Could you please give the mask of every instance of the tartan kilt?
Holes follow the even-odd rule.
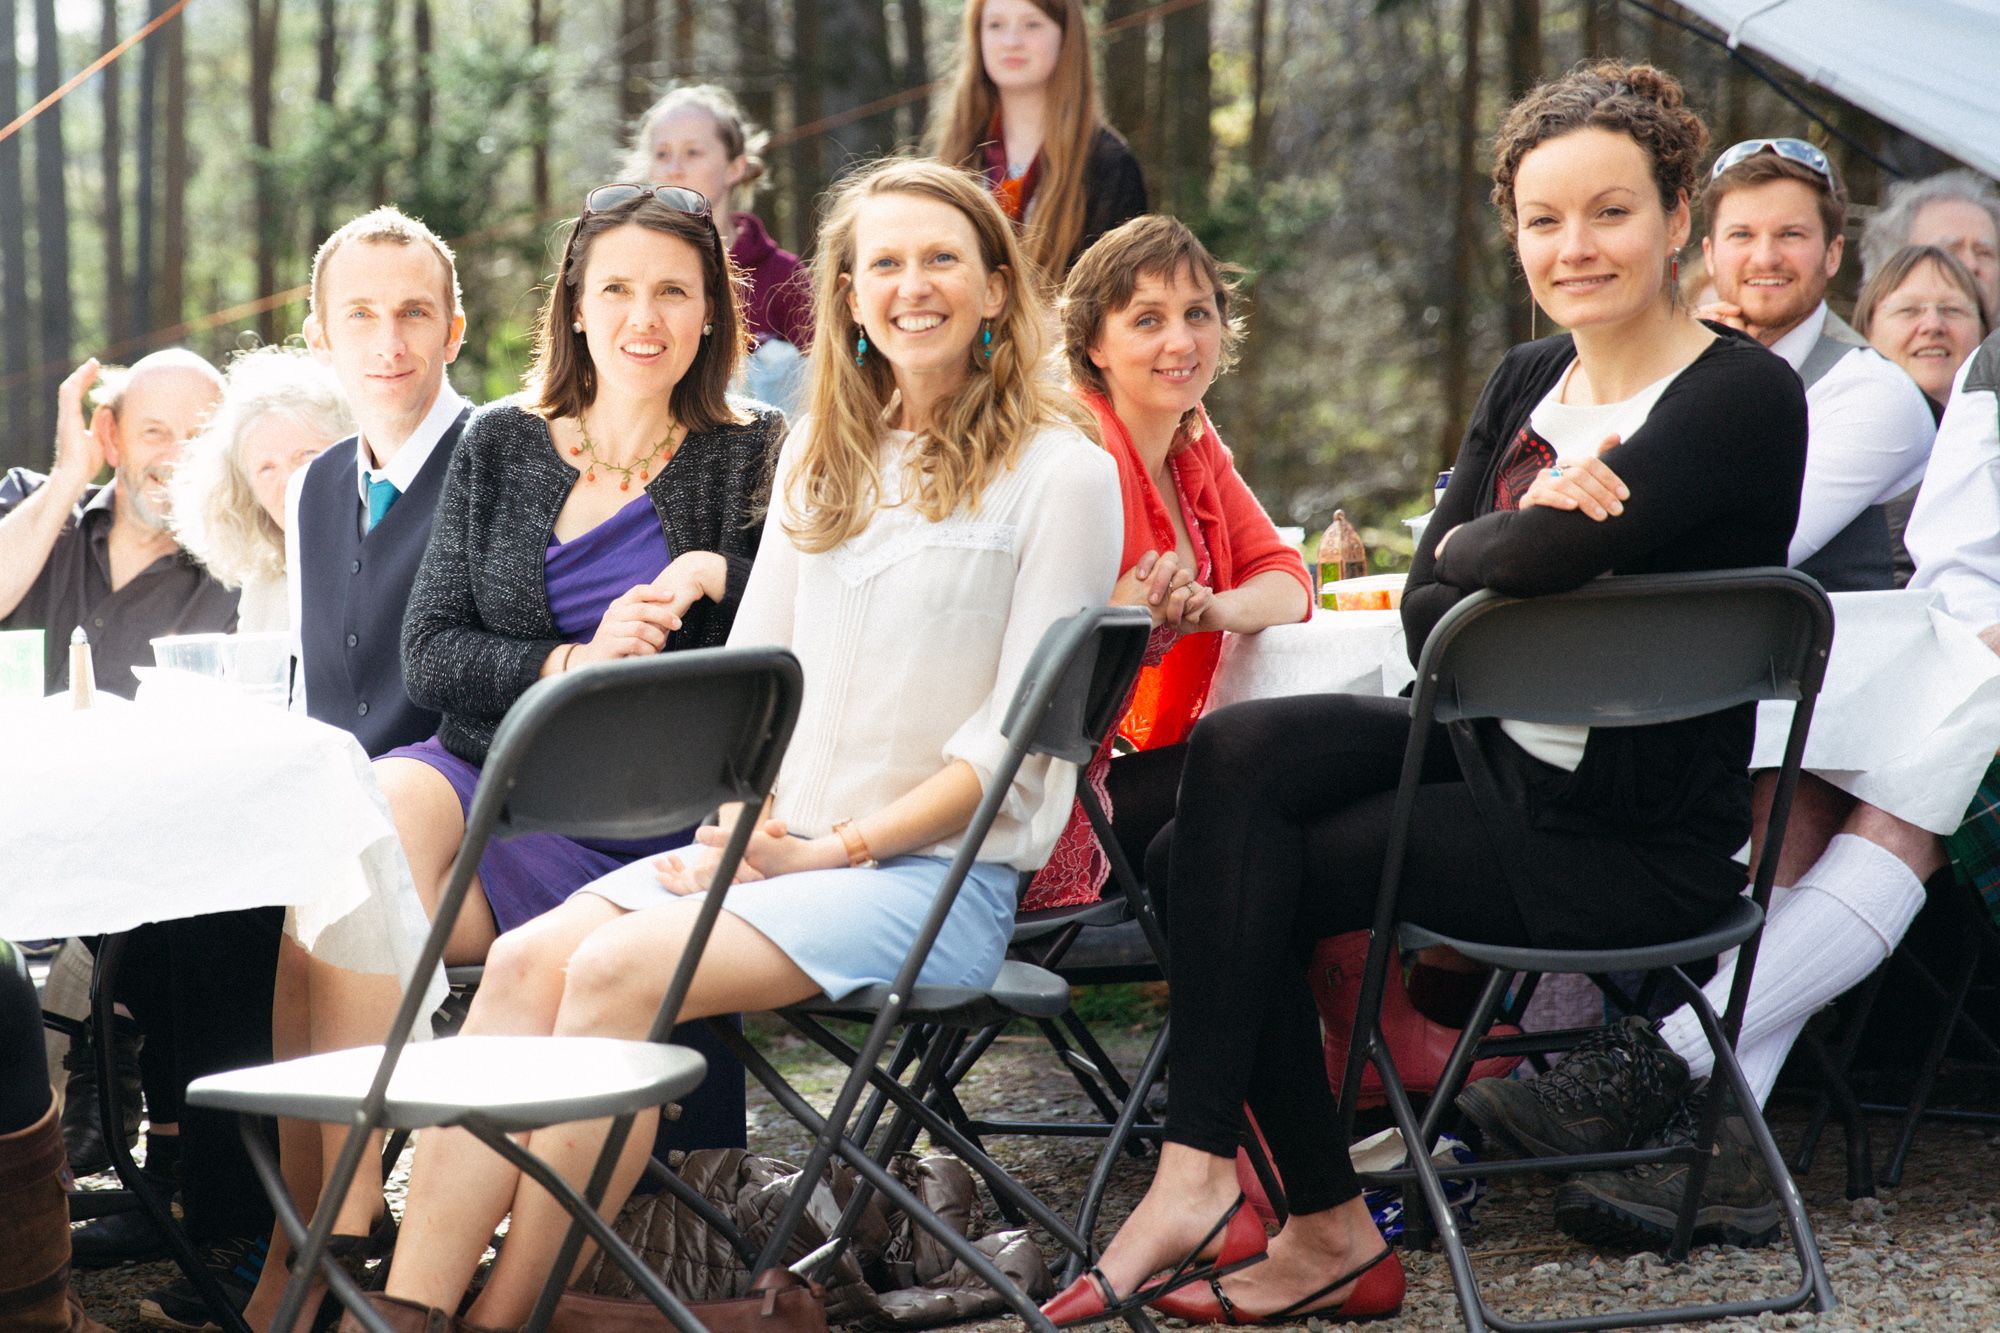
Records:
[[[1996,921],[2000,921],[2000,758],[1996,758],[1981,781],[1959,829],[1943,841],[1947,855],[1959,879],[1980,894]]]

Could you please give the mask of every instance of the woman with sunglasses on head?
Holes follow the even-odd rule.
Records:
[[[783,423],[775,410],[732,402],[724,391],[742,356],[743,335],[735,281],[703,195],[676,187],[613,184],[589,193],[544,304],[533,365],[522,395],[477,411],[454,454],[404,624],[404,671],[411,698],[444,714],[437,737],[388,752],[374,763],[420,896],[433,911],[457,853],[486,750],[506,710],[539,679],[594,663],[726,641],[761,535],[758,521]],[[496,936],[547,912],[580,886],[635,859],[684,842],[604,843],[538,833],[489,844],[445,952],[447,964],[481,963]],[[279,1012],[277,1029],[304,1034],[280,1056],[380,1041],[399,999],[399,979],[315,967],[301,1012]],[[389,1223],[365,1154],[363,1172],[342,1203],[333,1251],[362,1261],[387,1249]],[[309,1126],[282,1141],[287,1176],[306,1211],[346,1134],[345,1126]],[[707,1086],[741,1143],[741,1088],[716,1077]],[[249,1314],[270,1319],[283,1286],[283,1266],[270,1263]]]
[[[1672,78],[1648,67],[1604,63],[1534,89],[1510,112],[1495,144],[1494,197],[1539,307],[1568,333],[1513,348],[1485,386],[1447,491],[1419,546],[1401,610],[1412,658],[1450,607],[1481,589],[1531,596],[1573,589],[1600,575],[1780,565],[1796,514],[1805,450],[1804,396],[1787,367],[1743,336],[1698,321],[1676,301],[1673,258],[1690,233],[1688,198],[1707,133]],[[1402,700],[1323,695],[1242,703],[1204,717],[1191,738],[1172,841],[1165,921],[1171,941],[1172,1069],[1165,1142],[1153,1184],[1093,1271],[1045,1309],[1073,1323],[1141,1301],[1196,1322],[1295,1323],[1381,1318],[1401,1308],[1404,1275],[1363,1202],[1320,1057],[1320,1022],[1307,981],[1307,954],[1330,936],[1349,1019],[1355,1009],[1410,720]],[[1399,915],[1442,932],[1509,944],[1635,946],[1693,932],[1742,892],[1744,872],[1731,858],[1749,833],[1750,710],[1742,708],[1669,726],[1598,730],[1487,724],[1439,729],[1416,796]],[[1267,1140],[1288,1194],[1289,1218],[1269,1245],[1243,1205],[1234,1169],[1246,1100]],[[1466,867],[1486,868],[1469,890]]]
[[[751,121],[729,90],[710,83],[678,87],[662,96],[642,116],[625,169],[626,178],[691,188],[713,200],[717,226],[745,283],[744,312],[751,350],[745,363],[749,392],[792,415],[799,406],[805,379],[802,355],[810,343],[812,316],[810,283],[797,256],[778,246],[755,213],[747,207],[767,167],[761,156],[769,134]]]
[[[974,176],[931,162],[889,162],[851,177],[836,190],[818,240],[812,411],[789,436],[779,462],[761,550],[729,642],[789,647],[803,666],[809,692],[775,785],[774,801],[697,967],[681,1018],[772,1008],[824,993],[836,998],[895,976],[1007,741],[998,730],[1029,658],[1054,620],[1105,600],[1116,578],[1117,469],[1078,429],[1066,399],[1038,378],[1045,315],[1008,223]],[[681,954],[733,812],[684,852],[617,872],[497,943],[466,1031],[643,1037]],[[468,1134],[431,1130],[418,1150],[402,1244],[378,1309],[409,1324],[456,1308],[499,1221],[510,1217],[507,1241],[467,1319],[482,1327],[517,1328],[528,1314],[568,1226],[567,1214]],[[1011,936],[1018,874],[1042,863],[1068,814],[1077,770],[1067,762],[1027,758],[920,975],[924,984],[989,984]],[[572,1182],[586,1179],[602,1143],[601,1127],[563,1126],[531,1135],[526,1146]],[[643,1133],[633,1136],[603,1206],[615,1213],[643,1165]]]
[[[929,132],[929,150],[941,160],[983,174],[1004,212],[1021,229],[1023,249],[1045,283],[1058,287],[1076,258],[1102,234],[1147,210],[1146,188],[1138,163],[1121,136],[1104,122],[1093,79],[1091,34],[1081,0],[972,0],[965,6],[957,68],[950,97],[940,102]]]

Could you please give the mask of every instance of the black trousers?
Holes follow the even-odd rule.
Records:
[[[167,1121],[170,1105],[182,1125],[182,1214],[194,1243],[205,1246],[235,1237],[268,1235],[274,1221],[271,1207],[240,1140],[235,1113],[181,1104],[186,1083],[208,1074],[269,1063],[275,970],[285,909],[273,907],[207,915],[144,925],[129,934],[115,994],[131,1011],[147,1037],[148,1075],[170,1069],[170,1081],[156,1093],[149,1076],[147,1090],[153,1119]]]
[[[1307,985],[1307,962],[1315,941],[1371,926],[1409,723],[1406,700],[1319,695],[1249,702],[1207,716],[1192,733],[1167,855],[1165,920],[1170,946],[1171,1069],[1166,1138],[1215,1155],[1233,1156],[1242,1140],[1246,1101],[1266,1136],[1293,1212],[1312,1213],[1339,1205],[1359,1193],[1324,1070],[1320,1022]],[[1491,872],[1495,851],[1441,728],[1427,750],[1399,903],[1400,918],[1498,943],[1528,943],[1527,931],[1511,896]]]

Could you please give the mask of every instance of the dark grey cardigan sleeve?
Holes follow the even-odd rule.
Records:
[[[469,422],[452,459],[439,501],[431,537],[416,577],[404,623],[402,644],[406,687],[413,702],[448,714],[499,717],[538,679],[542,664],[561,642],[558,637],[526,638],[487,629],[475,593],[475,578],[524,553],[527,562],[516,573],[532,585],[541,578],[540,555],[530,534],[488,531],[475,514],[480,468],[494,465],[513,448],[507,417],[481,414]]]

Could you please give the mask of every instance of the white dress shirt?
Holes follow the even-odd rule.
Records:
[[[1793,567],[1812,556],[1867,508],[1903,494],[1922,479],[1936,427],[1923,393],[1904,371],[1870,348],[1856,347],[1808,389],[1809,443],[1799,518],[1787,555]],[[1824,330],[1829,309],[1823,301],[1809,317],[1770,348],[1799,371]]]
[[[408,491],[459,414],[470,404],[445,380],[428,412],[383,468],[371,467],[371,452],[364,438],[356,437],[356,485],[360,503],[357,521],[365,533],[370,481],[381,479],[391,481],[400,493]],[[286,579],[294,662],[301,658],[302,593],[298,518],[300,499],[308,466],[296,469],[288,479],[285,500]],[[290,710],[305,711],[304,670],[295,670]]]
[[[1070,427],[1044,427],[971,506],[932,523],[902,500],[909,432],[887,431],[880,457],[881,501],[865,530],[828,552],[803,554],[784,533],[787,489],[812,423],[807,417],[792,430],[781,452],[760,547],[728,639],[731,646],[770,645],[791,648],[805,669],[805,701],[775,785],[773,814],[797,834],[819,837],[837,821],[873,814],[960,758],[989,782],[1009,745],[1000,728],[1028,661],[1051,622],[1087,607],[1105,605],[1117,578],[1122,539],[1119,479],[1111,456]],[[1072,809],[1077,766],[1031,755],[1021,764],[979,858],[1030,870],[1044,863]],[[916,853],[950,857],[958,844],[955,836]]]
[[[1905,542],[1917,566],[1909,589],[1938,591],[1948,613],[1976,631],[2000,622],[2000,391],[2000,333],[1994,334],[1961,367],[1937,433],[1935,449],[1905,532]]]

